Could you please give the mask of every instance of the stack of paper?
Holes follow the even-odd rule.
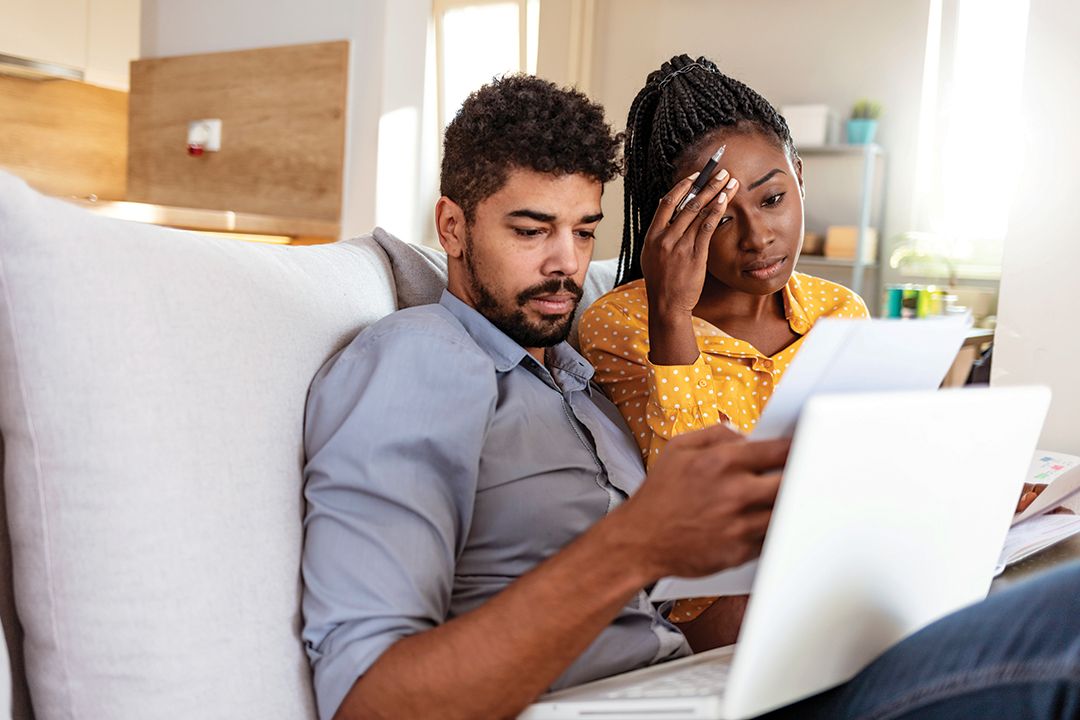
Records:
[[[1009,532],[996,569],[996,574],[1000,574],[1006,567],[1072,536],[1080,532],[1080,457],[1067,454],[1036,450],[1026,479],[1028,483],[1047,484],[1046,488],[1024,512],[1017,514]],[[1046,514],[1057,507],[1064,507],[1077,514]]]
[[[995,571],[995,575],[1002,573],[1007,566],[1030,556],[1080,532],[1080,516],[1074,515],[1044,514],[1030,519],[1012,527],[1009,532]]]

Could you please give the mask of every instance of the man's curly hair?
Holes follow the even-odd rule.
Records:
[[[495,79],[469,96],[445,132],[440,192],[463,208],[467,222],[472,222],[477,205],[503,187],[511,170],[517,168],[558,175],[584,174],[606,184],[622,171],[618,155],[623,136],[614,134],[604,117],[603,108],[578,91],[559,87],[553,83],[529,75],[515,74]]]

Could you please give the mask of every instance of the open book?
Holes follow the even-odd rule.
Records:
[[[1036,450],[1025,482],[1048,485],[1028,508],[1015,516],[995,572],[999,575],[1006,567],[1080,532],[1080,457],[1068,454]],[[1076,514],[1047,514],[1060,506],[1066,508]]]

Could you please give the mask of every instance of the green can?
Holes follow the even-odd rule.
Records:
[[[927,318],[931,313],[931,308],[933,293],[932,288],[922,287],[918,289],[916,304],[916,318]]]
[[[943,301],[944,291],[934,286],[919,287],[916,305],[917,315],[918,318],[924,318],[938,316],[943,313]]]
[[[903,293],[905,286],[902,284],[891,284],[886,286],[884,308],[885,306],[885,317],[890,318],[900,318],[902,315]]]

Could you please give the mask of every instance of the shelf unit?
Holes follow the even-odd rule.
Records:
[[[883,236],[885,157],[884,149],[878,144],[853,145],[834,145],[801,147],[798,152],[804,160],[804,176],[806,172],[807,161],[817,157],[849,158],[860,163],[856,221],[857,233],[854,259],[839,259],[810,255],[801,255],[798,265],[807,269],[822,268],[850,274],[850,280],[845,284],[856,293],[862,295],[874,314],[880,292],[880,270],[885,241]],[[878,236],[877,256],[873,261],[865,259],[864,250],[870,228],[876,228]],[[875,280],[872,297],[866,297],[865,292],[867,288],[866,275],[873,272]],[[810,188],[810,197],[817,193],[817,188]],[[832,224],[843,224],[838,217]],[[877,209],[875,221],[875,204]]]

